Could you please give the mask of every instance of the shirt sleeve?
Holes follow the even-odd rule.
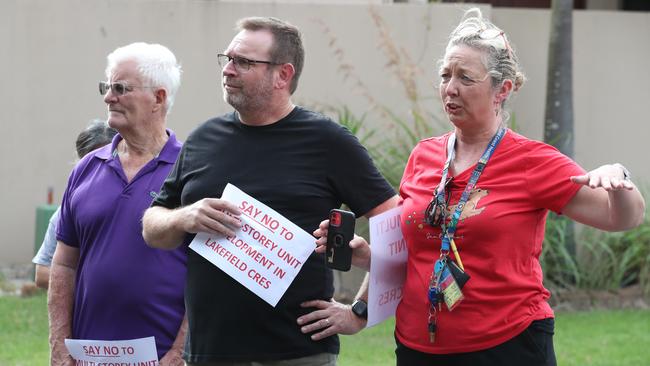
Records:
[[[350,207],[357,217],[364,215],[396,194],[394,190],[375,166],[368,152],[355,136],[342,126],[335,125],[334,131],[330,136],[329,142],[330,146],[328,163],[329,165],[328,176],[337,192],[338,196],[342,198],[344,203]]]
[[[71,207],[72,196],[77,182],[76,175],[80,165],[84,160],[83,158],[75,167],[70,175],[62,200],[59,213],[59,219],[56,228],[56,239],[70,246],[79,247],[78,238],[74,222],[74,216]]]
[[[401,197],[402,195],[402,187],[406,181],[407,182],[412,179],[414,172],[416,156],[417,156],[419,152],[420,144],[417,144],[413,149],[410,154],[403,173],[399,189]]]
[[[49,267],[51,264],[53,255],[56,248],[57,239],[56,238],[56,229],[59,218],[60,206],[52,215],[49,221],[48,227],[43,241],[39,250],[35,256],[32,260],[34,264],[44,265]]]
[[[571,176],[584,174],[585,170],[574,161],[560,152],[555,148],[547,144],[535,141],[531,141],[526,164],[526,180],[529,192],[534,203],[540,207],[546,208],[560,214],[565,205],[570,201],[581,187],[581,185],[573,183],[570,179]]]
[[[183,180],[184,172],[184,163],[187,152],[186,148],[190,144],[184,144],[172,169],[163,184],[160,191],[156,197],[152,202],[151,207],[159,206],[171,209],[173,209],[181,206],[181,198],[184,184]]]

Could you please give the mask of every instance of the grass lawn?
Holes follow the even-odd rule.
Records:
[[[554,338],[554,343],[559,366],[615,366],[650,365],[650,311],[628,310],[626,311],[602,311],[567,313],[561,313],[557,315],[556,324],[556,334]]]
[[[558,365],[563,366],[633,366],[650,365],[650,310],[617,310],[615,311],[603,311],[560,313],[556,314],[556,330],[554,341]],[[394,328],[394,317],[392,319],[374,327],[364,330],[358,335],[341,337],[341,347],[340,366],[395,365],[393,332]]]
[[[46,307],[46,297],[44,293],[37,296],[26,298],[22,298],[11,296],[0,297],[0,366],[37,366],[49,364],[48,328],[48,321]]]
[[[555,347],[559,366],[633,366],[650,365],[650,310],[626,310],[624,311],[602,311],[567,313],[557,313],[556,326]],[[48,364],[46,297],[42,294],[31,298],[0,297],[0,366],[35,366]],[[393,335],[394,319],[352,336],[342,336],[342,352],[339,359],[340,366],[394,365],[394,344]]]

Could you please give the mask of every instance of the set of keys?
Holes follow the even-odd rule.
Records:
[[[435,336],[437,328],[437,317],[435,308],[434,307],[433,312],[434,313],[430,312],[429,315],[428,326],[430,344],[435,342]]]
[[[428,327],[430,341],[433,343],[435,340],[435,334],[437,330],[437,313],[441,311],[443,302],[449,311],[452,311],[464,298],[461,288],[452,274],[448,261],[448,255],[442,255],[435,263],[433,272],[430,281],[427,293],[427,296],[430,304],[429,308]]]
[[[430,281],[427,295],[430,303],[430,307],[428,319],[428,325],[429,339],[431,343],[435,343],[435,336],[437,328],[437,312],[442,310],[442,304],[444,301],[444,295],[439,286],[442,274],[442,270],[446,263],[446,256],[436,261]]]
[[[428,291],[428,299],[430,303],[432,308],[438,308],[438,310],[442,310],[442,304],[444,301],[444,294],[441,290],[439,286],[440,281],[440,275],[432,276],[432,277]]]

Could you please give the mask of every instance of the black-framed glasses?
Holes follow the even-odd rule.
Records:
[[[133,91],[134,88],[156,88],[152,86],[131,86],[124,82],[119,81],[110,83],[109,82],[99,81],[99,91],[101,95],[105,95],[108,93],[109,89],[113,91],[114,95],[121,96],[129,92]]]
[[[249,71],[252,65],[257,64],[280,65],[280,63],[269,61],[253,60],[242,57],[236,56],[231,56],[224,54],[217,54],[217,60],[220,67],[224,68],[228,63],[232,61],[235,67],[238,72],[244,72]]]
[[[449,203],[452,194],[448,188],[451,179],[448,179],[445,184],[444,190],[444,194],[438,194],[438,185],[433,193],[433,197],[425,210],[424,219],[427,224],[433,227],[443,227],[447,220]]]

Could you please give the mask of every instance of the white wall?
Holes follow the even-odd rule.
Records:
[[[105,116],[105,107],[97,91],[97,82],[104,79],[105,55],[117,47],[136,41],[159,42],[171,48],[184,66],[183,82],[168,124],[182,139],[199,122],[230,109],[222,102],[215,54],[225,48],[234,34],[233,27],[238,18],[251,15],[267,15],[285,19],[302,28],[306,50],[306,66],[294,101],[317,108],[348,106],[359,115],[371,109],[373,102],[406,116],[409,108],[401,84],[387,65],[388,58],[381,49],[379,35],[367,5],[334,5],[229,3],[197,0],[139,1],[117,0],[2,0],[0,4],[0,45],[4,46],[0,61],[2,80],[0,84],[0,125],[5,136],[0,147],[2,179],[0,222],[0,263],[28,262],[33,252],[35,206],[44,203],[48,186],[54,186],[56,204],[60,201],[74,157],[74,138],[90,119]],[[637,179],[650,180],[650,172],[645,161],[648,150],[646,142],[650,129],[644,108],[650,99],[650,74],[647,66],[650,53],[650,13],[588,11],[575,13],[574,78],[576,130],[576,159],[588,169],[609,161],[624,161]],[[433,116],[440,110],[433,84],[436,60],[441,56],[448,34],[459,21],[463,6],[452,4],[392,4],[372,7],[384,20],[390,35],[399,47],[397,55],[409,55],[419,67],[416,78],[420,96]],[[549,20],[549,10],[521,10],[481,7],[510,34],[530,79],[515,101],[514,115],[522,133],[534,138],[542,137]],[[372,110],[365,120],[378,125],[385,122]],[[353,67],[349,74],[343,71],[341,63]],[[343,51],[343,58],[337,58],[336,48]]]

